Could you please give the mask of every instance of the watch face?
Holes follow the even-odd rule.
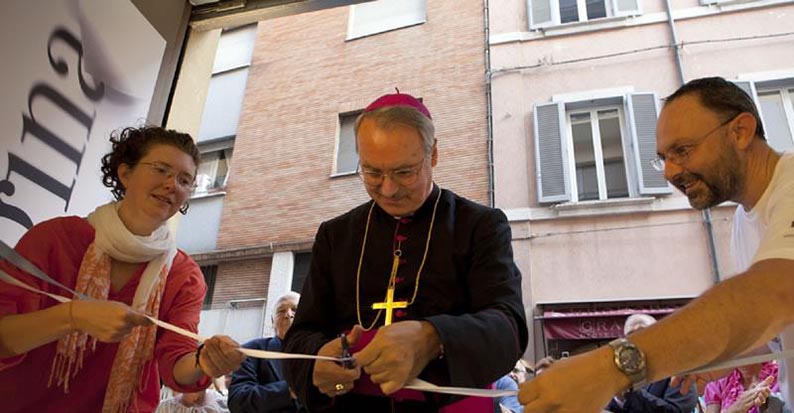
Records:
[[[628,374],[632,374],[641,371],[644,367],[644,359],[640,351],[632,345],[622,345],[618,354],[618,360],[620,367]]]

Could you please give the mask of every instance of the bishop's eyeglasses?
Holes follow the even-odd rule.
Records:
[[[391,181],[399,185],[411,185],[417,181],[419,174],[424,166],[426,157],[416,165],[409,167],[397,169],[385,172],[360,166],[358,168],[358,174],[364,183],[369,186],[378,186],[382,184],[387,175]]]

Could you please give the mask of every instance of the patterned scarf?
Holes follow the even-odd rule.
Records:
[[[147,262],[134,296],[132,308],[142,313],[157,317],[167,276],[176,252],[175,240],[165,223],[147,237],[134,235],[128,230],[119,217],[118,212],[121,202],[113,202],[99,207],[87,217],[87,221],[93,226],[96,232],[94,241],[90,244],[83,258],[77,278],[75,290],[95,299],[107,300],[111,284],[110,273],[112,259],[128,263]],[[137,327],[119,343],[117,352],[112,366],[103,404],[103,413],[126,413],[131,403],[135,404],[135,391],[138,386],[145,386],[147,379],[141,377],[144,364],[152,359],[157,326]],[[52,385],[53,379],[68,392],[69,382],[83,366],[83,360],[88,346],[94,352],[97,340],[79,331],[59,339],[48,386]]]

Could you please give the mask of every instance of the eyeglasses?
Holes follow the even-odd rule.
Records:
[[[180,173],[174,170],[174,168],[167,164],[159,162],[140,162],[140,164],[148,166],[151,173],[156,177],[163,180],[169,180],[176,176],[177,186],[181,189],[189,192],[195,189],[197,185],[194,177],[184,172]]]
[[[740,115],[736,114],[699,138],[685,144],[675,146],[663,154],[658,154],[656,158],[652,159],[650,163],[653,168],[658,171],[663,172],[665,168],[666,161],[669,161],[677,165],[681,165],[687,162],[692,152],[716,131],[727,125]]]
[[[385,172],[364,168],[359,166],[358,174],[366,185],[373,186],[380,186],[384,181],[387,175],[390,179],[390,180],[399,185],[411,185],[417,181],[420,172],[424,166],[426,158],[425,156],[420,163],[414,166]]]

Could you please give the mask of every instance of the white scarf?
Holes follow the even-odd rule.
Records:
[[[87,217],[87,221],[93,226],[96,232],[95,239],[96,246],[104,253],[119,261],[130,263],[148,262],[136,291],[132,305],[135,310],[142,311],[155,284],[162,267],[166,266],[166,272],[170,271],[172,263],[177,251],[175,239],[168,227],[166,222],[148,236],[139,236],[130,232],[121,220],[118,213],[121,203],[117,201],[109,203],[99,207]]]

